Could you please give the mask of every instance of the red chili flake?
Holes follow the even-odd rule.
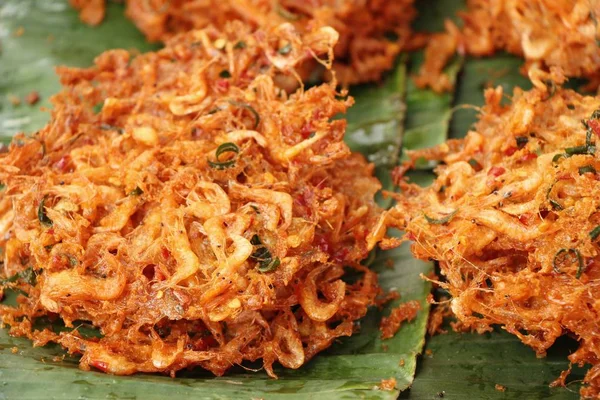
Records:
[[[228,79],[218,79],[216,82],[216,91],[219,92],[225,92],[229,89],[230,85],[230,83]]]
[[[345,261],[347,256],[348,255],[350,251],[349,252],[348,248],[342,248],[334,253],[332,257],[332,260],[337,263],[341,263]]]
[[[410,231],[407,235],[407,238],[412,241],[416,241],[416,236],[411,232]]]
[[[528,161],[534,159],[535,159],[539,156],[535,153],[528,153],[524,155],[520,158],[520,161],[524,161],[522,162]]]
[[[161,250],[161,254],[164,259],[168,260],[170,257],[170,252],[166,247],[162,247]]]
[[[506,172],[505,168],[499,166],[495,166],[489,169],[491,170],[488,171],[488,175],[491,176],[497,177],[505,173]]]
[[[314,120],[318,120],[322,118],[323,116],[323,111],[319,109],[318,109],[313,112],[313,118]]]
[[[40,99],[40,96],[38,92],[36,91],[31,91],[25,98],[25,100],[27,104],[32,105],[36,104]]]
[[[60,171],[65,172],[68,168],[70,159],[70,155],[66,155],[62,157],[54,164],[54,167]]]
[[[104,372],[107,372],[108,370],[108,365],[106,362],[102,361],[99,361],[93,360],[88,363],[92,366]]]
[[[313,128],[311,122],[308,122],[304,124],[301,129],[301,136],[305,139],[309,137],[313,132]]]
[[[331,245],[325,236],[317,236],[315,239],[315,244],[317,248],[323,252],[328,253],[330,249]]]
[[[557,176],[556,179],[559,180],[569,180],[573,178],[569,172],[565,172]]]
[[[600,136],[600,120],[592,119],[591,119],[586,122],[591,129],[596,135]]]
[[[518,149],[515,147],[508,147],[504,152],[504,154],[508,156],[512,156]]]
[[[197,139],[201,137],[204,133],[204,131],[203,129],[198,127],[194,127],[191,132],[192,138]]]
[[[56,232],[53,230],[55,229],[51,228],[47,230],[46,233],[52,235]]]
[[[194,342],[194,349],[197,351],[205,351],[212,347],[218,346],[218,342],[214,338],[211,334],[211,336],[206,336],[199,339]]]
[[[518,217],[519,221],[523,224],[528,226],[531,220],[532,215],[528,213],[527,214],[523,214]]]

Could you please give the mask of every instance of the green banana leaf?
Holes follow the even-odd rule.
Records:
[[[376,165],[376,176],[381,180],[384,189],[389,190],[393,188],[390,171],[397,163],[400,152],[404,130],[404,120],[406,111],[405,96],[407,82],[406,75],[406,57],[401,57],[397,66],[385,79],[381,85],[363,85],[353,88],[351,93],[355,100],[354,106],[350,109],[345,117],[348,123],[345,140],[353,152],[360,152],[366,155],[368,160]],[[391,200],[380,198],[379,202],[384,207],[389,207]]]
[[[361,322],[360,332],[350,338],[344,338],[298,371],[277,369],[279,380],[269,379],[264,372],[249,372],[239,367],[225,377],[216,378],[199,369],[179,374],[176,379],[154,375],[137,375],[129,377],[110,376],[96,372],[82,372],[77,367],[77,359],[64,354],[58,345],[32,349],[29,340],[9,337],[5,329],[0,329],[0,398],[43,398],[70,399],[74,398],[159,399],[174,395],[208,399],[231,398],[305,399],[310,398],[345,399],[393,399],[412,383],[418,354],[422,350],[429,307],[426,299],[431,287],[419,278],[419,274],[431,272],[432,264],[413,260],[407,246],[388,252],[378,252],[369,265],[378,272],[384,290],[396,289],[403,297],[380,310],[374,308]],[[89,65],[98,53],[109,48],[134,48],[144,51],[152,48],[123,16],[123,6],[109,3],[107,21],[96,29],[80,24],[76,12],[68,7],[66,0],[6,0],[0,4],[0,38],[3,48],[0,58],[0,133],[7,140],[18,131],[33,132],[43,126],[49,118],[47,111],[39,110],[40,106],[49,106],[48,97],[60,88],[52,67],[63,64],[81,66]],[[381,86],[358,88],[352,91],[358,105],[348,112],[349,130],[348,143],[375,163],[386,188],[390,188],[389,169],[397,163],[402,134],[405,105],[406,65],[402,59]],[[396,336],[383,342],[380,338],[379,322],[399,301],[420,300],[422,309],[414,321],[405,324]],[[22,98],[34,90],[40,93],[42,101],[34,106],[12,104],[10,97]],[[397,379],[397,390],[385,391],[376,389],[382,379]]]
[[[523,60],[515,56],[503,53],[499,53],[493,57],[480,59],[469,57],[465,62],[460,82],[456,89],[456,108],[451,123],[450,136],[454,138],[464,137],[471,127],[477,120],[478,108],[484,104],[484,98],[483,94],[485,89],[502,86],[505,94],[511,96],[515,87],[519,87],[526,91],[532,87],[531,83],[526,76],[522,75],[519,69],[523,64]]]
[[[428,338],[425,355],[421,358],[415,382],[410,390],[402,393],[399,399],[409,399],[414,400],[443,398],[452,400],[465,399],[540,399],[562,400],[567,399],[578,399],[579,384],[585,372],[575,366],[568,380],[567,388],[552,388],[548,385],[557,378],[561,372],[569,367],[567,357],[574,345],[573,340],[562,338],[549,351],[547,357],[540,359],[536,358],[535,352],[523,344],[514,336],[502,331],[495,331],[484,335],[472,334],[463,334],[451,332]],[[497,389],[496,384],[503,387]]]
[[[453,92],[439,94],[427,89],[418,89],[411,78],[407,83],[406,103],[408,111],[406,117],[403,139],[403,150],[413,150],[430,147],[443,143],[448,137],[454,97]],[[414,30],[420,32],[444,32],[444,20],[448,18],[455,22],[460,23],[456,16],[456,12],[465,8],[465,0],[423,0],[416,3],[418,16],[414,24]],[[456,56],[445,69],[445,74],[449,76],[451,82],[455,82],[462,67],[463,58]],[[417,74],[424,58],[423,50],[412,54],[410,58],[409,77]],[[422,169],[428,169],[435,165],[423,161],[417,163],[416,167]],[[404,153],[401,160],[408,160]]]

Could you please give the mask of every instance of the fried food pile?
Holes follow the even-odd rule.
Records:
[[[279,1],[263,0],[127,0],[127,15],[147,37],[151,41],[164,41],[177,33],[212,26],[221,28],[230,20],[241,20],[253,27],[269,28],[287,22],[291,23],[300,31],[309,32],[329,25],[339,32],[340,39],[335,49],[336,60],[334,64],[338,80],[345,85],[379,80],[384,72],[392,68],[395,59],[401,50],[406,47],[411,35],[410,23],[416,15],[412,0],[385,1],[381,0],[318,0],[309,2],[302,0],[283,0]],[[96,24],[104,18],[104,0],[71,0],[72,5],[81,10],[81,18],[85,23]],[[315,63],[310,63],[302,67],[306,70],[303,76],[306,80],[319,71],[314,69]]]
[[[464,328],[484,332],[497,325],[518,337],[542,356],[558,337],[567,334],[577,339],[581,345],[569,358],[573,364],[591,364],[581,395],[596,397],[600,392],[600,286],[600,160],[598,146],[600,142],[600,97],[588,97],[558,87],[553,94],[542,82],[534,82],[537,86],[528,93],[516,88],[510,105],[502,105],[504,95],[502,87],[485,91],[486,103],[474,128],[462,140],[451,140],[437,147],[412,153],[412,163],[420,157],[442,162],[436,171],[437,177],[429,187],[422,188],[403,179],[407,166],[397,169],[396,177],[402,192],[396,196],[397,204],[384,218],[389,225],[405,230],[404,240],[413,241],[412,250],[417,258],[438,260],[445,282],[438,282],[452,294],[452,311]],[[555,384],[565,383],[566,371]]]
[[[426,60],[416,79],[417,86],[423,87],[428,86],[439,92],[452,89],[451,81],[442,73],[446,63],[456,52],[476,56],[487,56],[499,51],[505,51],[526,58],[525,71],[533,65],[539,68],[560,67],[568,77],[579,77],[589,79],[589,89],[594,90],[600,86],[600,1],[580,0],[563,1],[547,0],[467,0],[467,11],[459,13],[464,25],[460,29],[450,21],[446,21],[446,32],[433,35],[426,50]]]
[[[101,54],[90,69],[58,68],[64,90],[53,97],[52,121],[31,138],[18,134],[6,154],[0,154],[0,181],[6,186],[0,193],[0,247],[4,250],[2,287],[24,291],[17,308],[1,305],[0,314],[13,335],[30,337],[37,346],[53,341],[80,355],[82,369],[94,368],[114,374],[131,374],[138,371],[171,373],[186,367],[199,366],[220,375],[242,361],[262,359],[267,373],[274,378],[273,363],[297,369],[339,337],[353,334],[355,320],[363,316],[379,291],[376,274],[358,263],[370,252],[366,239],[381,213],[373,199],[381,184],[372,176],[374,166],[343,144],[346,120],[332,119],[352,105],[352,99],[335,91],[335,82],[288,94],[276,84],[278,77],[293,74],[293,67],[308,57],[331,56],[338,35],[332,28],[320,28],[301,37],[290,24],[252,33],[245,25],[233,23],[222,32],[211,28],[174,36],[163,50],[136,56],[120,49]],[[84,320],[101,329],[102,339],[83,337],[76,328]],[[36,328],[39,319],[65,322],[67,331]],[[343,280],[348,272],[359,277],[351,284]],[[289,46],[289,51],[281,55],[281,46]]]

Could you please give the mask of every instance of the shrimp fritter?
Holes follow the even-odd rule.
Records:
[[[413,4],[414,0],[398,0],[394,1],[376,0],[318,0],[309,2],[302,0],[284,0],[278,1],[262,0],[128,0],[126,14],[146,36],[151,41],[164,41],[177,33],[210,26],[223,27],[230,20],[242,20],[254,28],[267,28],[290,22],[299,30],[307,32],[326,26],[331,26],[339,32],[340,40],[335,49],[336,60],[334,66],[340,82],[347,85],[356,83],[380,80],[384,72],[392,68],[395,58],[406,45],[411,35],[410,25],[416,14]],[[90,10],[97,10],[97,17],[100,13],[98,0],[71,0],[88,13],[81,15],[83,21],[88,22]],[[302,76],[307,80],[318,71],[313,63],[304,66],[305,72]],[[87,7],[82,8],[84,3],[88,3]]]
[[[0,154],[0,180],[6,186],[0,193],[0,246],[4,251],[2,286],[24,291],[16,308],[1,305],[0,314],[13,335],[30,337],[38,345],[53,341],[82,356],[80,364],[83,369],[95,368],[110,373],[160,372],[173,374],[184,367],[199,366],[219,375],[243,361],[261,359],[271,377],[275,361],[288,368],[298,368],[339,337],[352,335],[355,321],[366,313],[379,291],[376,274],[360,264],[370,250],[365,240],[381,213],[373,199],[381,184],[372,176],[374,167],[360,155],[352,154],[343,141],[346,121],[338,118],[353,101],[335,90],[335,82],[289,95],[275,84],[278,76],[292,73],[294,66],[308,57],[329,55],[338,35],[332,28],[320,28],[301,38],[290,24],[252,34],[237,22],[221,32],[213,29],[194,31],[173,37],[162,51],[135,56],[119,49],[101,54],[90,69],[58,68],[64,90],[53,97],[52,121],[32,137],[16,136],[6,154]],[[86,338],[76,330],[77,321],[88,321],[100,329],[103,338]],[[62,320],[68,329],[59,331],[37,328],[36,321],[46,317]],[[343,279],[349,270],[360,279],[347,284]],[[291,46],[286,55],[279,52],[280,46]]]
[[[600,24],[598,20],[600,13],[600,0],[467,0],[468,10],[459,14],[464,24],[461,30],[449,21],[446,22],[446,33],[435,34],[429,43],[426,52],[426,60],[415,81],[420,87],[429,86],[438,91],[451,90],[452,84],[442,72],[446,62],[457,50],[461,53],[476,56],[488,56],[498,51],[504,51],[523,57],[526,62],[524,70],[532,66],[539,68],[559,67],[567,76],[585,78],[589,79],[589,89],[594,90],[600,86]]]
[[[579,340],[579,349],[568,357],[573,364],[591,364],[581,395],[597,396],[600,392],[600,223],[600,97],[583,96],[573,91],[556,88],[555,92],[549,91],[541,78],[528,93],[516,88],[510,105],[502,106],[503,92],[501,87],[485,91],[486,104],[482,109],[479,121],[463,140],[451,140],[435,148],[412,153],[413,161],[420,157],[443,162],[436,170],[437,177],[431,186],[422,188],[400,179],[407,166],[398,170],[398,182],[403,192],[395,197],[399,204],[384,217],[388,224],[406,230],[404,240],[413,240],[412,251],[417,258],[438,260],[445,282],[439,283],[452,294],[452,310],[463,326],[481,332],[490,331],[495,324],[515,335],[542,356],[558,337],[568,334]],[[564,383],[565,373],[557,383]]]

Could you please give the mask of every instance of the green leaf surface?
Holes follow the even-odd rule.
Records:
[[[508,100],[512,94],[515,87],[519,87],[526,91],[532,87],[531,83],[526,76],[522,75],[519,69],[523,64],[523,60],[508,54],[501,53],[489,58],[467,58],[456,89],[455,111],[451,122],[450,136],[454,138],[464,137],[471,127],[477,120],[478,108],[484,104],[484,89],[492,87],[502,86]]]
[[[81,66],[89,66],[97,55],[105,50],[116,48],[134,49],[145,51],[156,47],[147,43],[131,22],[124,17],[122,5],[109,2],[107,9],[107,22],[95,28],[83,25],[80,21],[76,11],[70,8],[67,0],[1,0],[0,8],[0,140],[7,142],[13,134],[23,131],[27,133],[31,133],[44,126],[49,119],[49,113],[40,109],[50,107],[49,97],[61,88],[54,70],[57,65]],[[27,95],[34,91],[39,92],[40,102],[29,106],[24,100]],[[11,99],[20,99],[20,105],[14,105]]]
[[[571,399],[578,399],[579,382],[583,377],[583,370],[575,367],[568,380],[567,388],[550,388],[549,384],[559,376],[561,371],[568,369],[569,365],[567,358],[574,341],[562,337],[550,350],[546,358],[538,359],[533,350],[523,344],[514,336],[502,331],[495,331],[484,335],[455,333],[441,334],[428,339],[425,354],[420,361],[419,371],[412,388],[401,395],[401,399],[419,400],[440,398],[453,400],[464,399],[508,399],[512,400],[529,399],[550,399],[554,400]],[[505,388],[504,392],[495,389],[497,384]]]
[[[413,80],[408,79],[406,100],[408,113],[407,112],[403,142],[403,150],[413,150],[431,147],[442,143],[447,139],[452,115],[453,93],[446,93],[438,94],[429,89],[420,89],[416,87]],[[446,69],[445,72],[454,83],[463,63],[462,57],[456,57]],[[412,54],[411,61],[410,76],[417,73],[423,61],[423,52]],[[417,164],[417,168],[432,168],[429,163],[424,161]],[[409,159],[403,153],[403,160]]]
[[[454,92],[438,94],[429,89],[420,89],[416,87],[412,79],[408,79],[406,97],[407,111],[403,143],[403,150],[415,150],[434,146],[443,143],[448,137],[454,98]],[[414,30],[420,32],[444,32],[444,20],[449,19],[461,24],[455,12],[465,8],[465,0],[422,0],[417,2],[418,16],[413,25]],[[457,77],[462,67],[463,57],[455,57],[444,70],[452,82],[456,82]],[[409,77],[417,74],[423,62],[423,51],[411,54],[409,73]],[[428,169],[435,165],[424,161],[416,163],[417,168]],[[408,160],[404,153],[401,160]]]
[[[345,139],[351,150],[366,155],[368,160],[376,165],[376,174],[381,181],[384,189],[392,189],[390,170],[397,164],[403,136],[406,107],[404,100],[407,82],[405,57],[401,57],[397,66],[384,80],[381,85],[363,85],[352,88],[351,93],[355,100],[355,105],[348,110],[346,117],[348,124]],[[390,201],[382,201],[383,206],[389,206]]]

